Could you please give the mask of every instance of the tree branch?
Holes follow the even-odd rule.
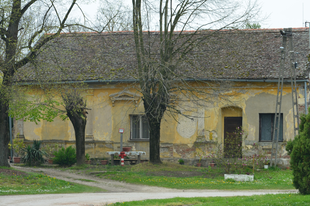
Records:
[[[47,37],[43,37],[43,39],[37,43],[37,44],[32,50],[30,54],[26,57],[19,61],[15,64],[15,68],[17,69],[23,66],[29,62],[31,60],[37,55],[37,51],[48,42],[53,39],[57,37],[63,29],[65,27],[65,23],[74,6],[76,2],[76,0],[73,0],[64,18],[61,23],[57,32],[52,35],[50,35]]]
[[[21,15],[19,16],[23,16],[23,15],[33,3],[34,3],[38,0],[32,0],[26,4],[21,11]]]

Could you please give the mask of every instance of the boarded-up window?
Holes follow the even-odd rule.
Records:
[[[260,132],[259,137],[261,142],[271,142],[273,137],[274,127],[274,122],[275,114],[259,114],[260,124]],[[283,114],[281,114],[280,123],[279,137],[278,139],[279,141],[283,141]]]

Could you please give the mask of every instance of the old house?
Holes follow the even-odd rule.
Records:
[[[181,107],[187,117],[180,114],[169,115],[165,113],[161,127],[161,158],[166,159],[196,159],[195,153],[198,147],[207,152],[208,147],[225,143],[225,133],[241,125],[248,136],[242,144],[251,148],[254,143],[258,146],[258,151],[269,153],[272,144],[273,126],[281,53],[282,37],[278,29],[260,29],[258,30],[221,31],[211,35],[208,31],[199,33],[198,35],[210,35],[190,53],[190,63],[184,62],[178,70],[184,79],[190,84],[205,91],[205,102],[198,104],[193,101],[178,101],[178,92],[173,103]],[[137,79],[134,42],[132,32],[117,32],[113,33],[84,33],[62,34],[56,39],[46,45],[39,55],[37,60],[20,71],[16,78],[21,85],[35,85],[39,78],[47,77],[49,82],[53,82],[60,85],[84,81],[86,90],[82,92],[89,107],[86,130],[86,151],[92,157],[107,157],[106,151],[119,150],[120,142],[119,128],[124,128],[124,145],[148,153],[144,158],[148,158],[149,132]],[[42,140],[46,143],[57,143],[65,146],[74,144],[75,140],[73,128],[69,120],[64,121],[58,117],[52,122],[42,121],[37,124],[27,121],[19,120],[15,121],[14,134],[26,139],[24,141]],[[296,69],[297,77],[299,113],[304,113],[307,106],[308,96],[308,81],[309,77],[308,62],[309,47],[308,32],[305,28],[293,29],[293,46],[296,53],[295,60],[298,64]],[[284,72],[284,82],[281,117],[280,142],[281,147],[280,152],[281,157],[287,157],[284,147],[287,141],[294,138],[294,131],[292,111],[292,99],[290,79],[290,67],[286,66]],[[33,86],[29,96],[41,95],[40,86]],[[149,36],[149,43],[158,38],[156,32],[152,32]],[[156,44],[150,44],[150,48],[156,53]]]

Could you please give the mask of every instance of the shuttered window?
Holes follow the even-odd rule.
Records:
[[[271,142],[273,137],[274,127],[274,122],[275,114],[259,114],[260,124],[260,132],[259,137],[261,142]],[[279,137],[278,139],[279,141],[283,141],[283,114],[281,114],[280,123]]]

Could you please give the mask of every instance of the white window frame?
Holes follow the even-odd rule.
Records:
[[[143,123],[142,118],[147,116],[143,115],[145,114],[131,114],[130,117],[130,139],[133,140],[149,140],[149,135],[150,135],[148,131],[148,136],[147,138],[143,138]],[[139,138],[133,138],[133,129],[134,131],[133,122],[134,121],[133,118],[134,116],[138,116],[139,118]]]

